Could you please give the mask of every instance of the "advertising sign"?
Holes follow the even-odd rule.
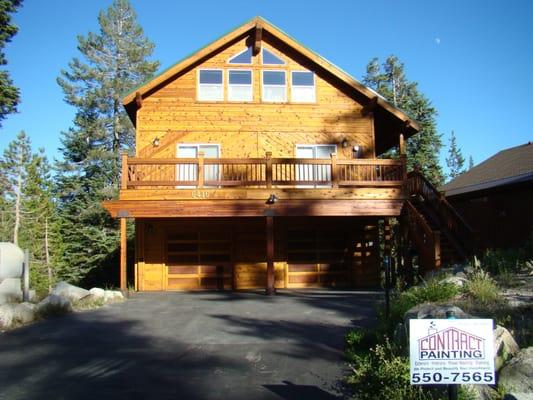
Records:
[[[423,385],[428,384],[495,384],[493,333],[493,321],[489,319],[411,319],[409,331],[410,341],[410,366],[411,384]]]

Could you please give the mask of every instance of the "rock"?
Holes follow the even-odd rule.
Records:
[[[65,297],[55,294],[51,294],[37,304],[37,312],[43,317],[47,317],[57,315],[61,315],[72,311],[72,305],[69,299]]]
[[[89,291],[89,293],[97,297],[104,298],[105,296],[105,292],[107,292],[103,289],[95,287],[96,288],[91,288]]]
[[[58,283],[54,289],[53,289],[51,294],[55,295],[60,296],[69,300],[70,302],[77,301],[89,294],[88,290],[78,287],[62,281]]]
[[[444,304],[424,303],[415,306],[408,310],[404,315],[404,323],[407,327],[409,319],[430,319],[428,318],[441,319],[439,318],[446,319],[446,312],[450,311],[454,311],[454,317],[460,319],[471,318],[471,315],[466,313],[458,307]]]
[[[507,329],[501,326],[497,325],[494,331],[494,344],[495,364],[495,368],[498,372],[506,362],[517,354],[521,350],[513,337]]]
[[[122,292],[118,291],[109,290],[105,290],[104,299],[105,302],[114,302],[123,301],[124,299]]]
[[[446,283],[452,284],[458,287],[462,287],[466,284],[467,280],[464,278],[456,276],[451,276],[442,280],[441,282]]]
[[[527,394],[530,399],[533,392],[533,347],[529,347],[522,350],[514,357],[500,370],[498,384],[504,388],[517,399],[526,398],[522,396]]]
[[[467,278],[466,274],[463,272],[459,272],[454,275],[454,276],[458,278],[461,278],[466,280]]]
[[[513,393],[507,393],[503,398],[503,400],[533,400],[533,393],[523,393],[515,392]]]
[[[475,269],[471,266],[466,266],[463,271],[466,275],[470,274],[474,273]]]
[[[469,399],[482,400],[491,400],[499,398],[497,391],[488,385],[462,385],[463,389],[468,392],[468,396],[465,397]]]
[[[16,295],[11,293],[0,293],[0,305],[4,304],[13,303],[19,302],[21,300],[21,296]]]
[[[7,329],[12,326],[13,321],[14,307],[16,306],[13,304],[3,304],[5,305],[0,305],[0,329]]]
[[[33,303],[24,302],[19,304],[15,305],[14,309],[13,318],[14,322],[21,324],[26,324],[34,321],[36,317],[36,307]]]

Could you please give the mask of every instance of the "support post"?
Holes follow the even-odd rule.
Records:
[[[274,240],[273,217],[268,215],[266,218],[266,224],[267,254],[267,281],[266,294],[271,295],[275,294],[275,283],[274,260]]]
[[[199,153],[198,151],[198,172],[197,176],[198,180],[198,184],[197,187],[199,188],[203,188],[205,179],[204,174],[204,156],[205,156],[204,152],[200,151]]]
[[[339,187],[338,178],[338,173],[337,154],[335,153],[331,153],[331,174],[332,186],[333,188],[337,188]]]
[[[271,161],[272,153],[270,152],[266,152],[265,159],[266,157],[266,172],[265,170],[266,185],[267,189],[272,187],[272,159]]]
[[[29,254],[29,250],[25,248],[24,252],[23,271],[23,301],[25,302],[29,302],[30,300],[30,294],[29,290],[30,282],[30,275]]]
[[[120,279],[120,288],[122,291],[126,291],[126,276],[127,254],[127,243],[126,222],[128,221],[123,216],[120,220]]]
[[[128,155],[126,152],[122,152],[124,153],[121,153],[121,189],[124,190],[128,188],[127,186],[128,182]]]
[[[400,156],[404,155],[406,154],[405,147],[405,142],[403,133],[400,133],[399,136],[399,152]]]

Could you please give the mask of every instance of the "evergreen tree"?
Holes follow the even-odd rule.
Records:
[[[146,38],[137,22],[135,13],[127,0],[115,0],[108,10],[99,14],[100,32],[78,37],[78,47],[83,59],[74,58],[69,64],[68,71],[62,70],[58,82],[64,92],[66,102],[77,109],[72,128],[61,136],[63,160],[57,164],[58,182],[56,189],[60,222],[60,234],[63,239],[62,254],[59,275],[65,279],[80,281],[93,269],[104,264],[118,247],[118,233],[116,224],[101,206],[102,201],[116,196],[119,179],[119,150],[132,150],[134,145],[134,129],[121,104],[122,95],[152,75],[160,63],[147,60],[155,46]]]
[[[447,167],[449,168],[449,172],[450,180],[455,178],[465,172],[464,165],[465,161],[460,149],[457,145],[456,137],[454,131],[451,132],[449,151],[448,149],[448,156],[446,160]]]
[[[429,100],[419,91],[417,82],[407,80],[404,70],[404,65],[396,56],[389,56],[381,65],[376,57],[367,64],[366,74],[363,78],[363,83],[376,91],[396,107],[400,108],[412,118],[419,123],[421,128],[420,132],[409,139],[406,147],[408,168],[412,169],[416,164],[422,172],[434,185],[438,186],[443,183],[444,175],[439,160],[439,153],[442,146],[441,135],[437,133],[436,126],[437,112]]]
[[[26,182],[28,165],[31,159],[31,148],[30,141],[24,131],[21,131],[5,150],[0,165],[1,174],[4,187],[3,200],[3,209],[4,220],[3,233],[9,235],[9,240],[18,246],[20,228],[22,217],[22,203],[23,189]]]
[[[472,155],[470,155],[469,158],[468,170],[471,170],[469,169],[473,168],[474,164],[474,161]]]
[[[10,42],[12,38],[17,32],[18,28],[14,25],[12,23],[10,14],[15,12],[20,6],[23,0],[0,0],[0,65],[7,65],[7,60],[4,51],[5,44]],[[9,114],[17,112],[17,106],[20,100],[19,96],[20,96],[18,88],[14,86],[12,81],[8,72],[4,70],[0,70],[0,126],[3,119]]]

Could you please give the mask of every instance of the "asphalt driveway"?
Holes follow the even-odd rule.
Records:
[[[335,291],[287,291],[271,297],[255,293],[138,293],[124,303],[111,305],[95,311],[74,314],[45,321],[0,335],[0,399],[10,400],[111,399],[210,399],[236,400],[275,399],[342,399],[341,379],[346,367],[343,360],[343,334],[352,326],[367,326],[373,323],[375,301],[382,296],[374,293]]]

